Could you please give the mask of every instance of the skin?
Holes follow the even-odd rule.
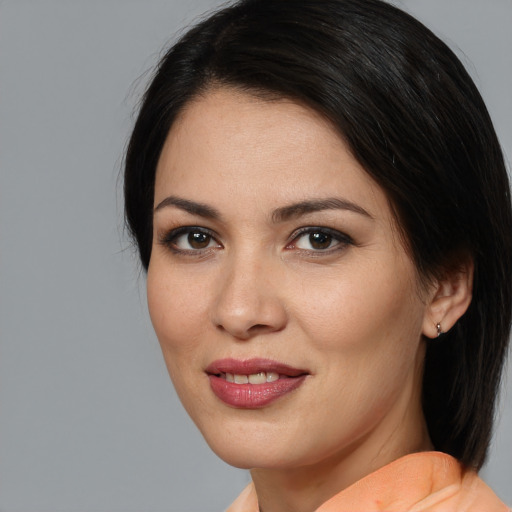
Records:
[[[421,408],[421,379],[426,336],[435,337],[437,321],[447,330],[466,309],[470,299],[471,271],[421,287],[416,270],[401,241],[385,194],[367,175],[330,124],[311,109],[288,100],[267,101],[229,89],[213,89],[192,101],[171,128],[158,163],[155,186],[154,238],[147,280],[148,303],[151,317],[171,377],[184,406],[213,450],[229,464],[251,470],[262,512],[310,512],[339,491],[378,468],[403,455],[432,448]],[[309,372],[301,387],[261,409],[237,409],[222,402],[213,393],[204,369],[218,358],[250,359],[255,357],[272,359]],[[350,207],[294,212],[277,219],[274,210],[305,201],[320,201],[330,198],[345,201]],[[192,247],[187,233],[174,231],[185,226],[194,226],[204,248]],[[215,210],[219,218],[212,218],[209,211],[190,211],[175,198],[201,204]],[[312,245],[310,235],[297,232],[308,226],[328,245]]]

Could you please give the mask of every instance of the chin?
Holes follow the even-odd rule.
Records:
[[[229,449],[227,450],[213,450],[216,455],[229,465],[241,469],[249,470],[257,468],[262,469],[288,469],[291,467],[296,467],[300,465],[286,458],[267,453],[262,453],[262,451],[267,451],[260,446],[258,449],[253,450],[245,448],[238,450]]]
[[[295,465],[296,461],[290,460],[289,454],[292,453],[296,456],[296,451],[286,445],[285,438],[281,435],[279,439],[273,440],[271,434],[265,434],[262,429],[256,434],[248,432],[241,426],[239,435],[228,434],[220,435],[211,435],[207,432],[202,432],[205,439],[209,446],[216,455],[229,465],[242,469],[265,468],[283,469]]]
[[[246,451],[239,452],[229,451],[230,452],[213,450],[216,455],[226,463],[231,466],[239,469],[250,470],[256,468],[267,468],[274,467],[265,457],[259,456],[254,456]]]

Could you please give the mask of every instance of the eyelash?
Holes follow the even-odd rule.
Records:
[[[354,243],[353,239],[348,235],[340,231],[325,227],[317,226],[308,226],[300,229],[292,234],[290,243],[286,247],[287,249],[297,245],[297,241],[301,238],[307,235],[311,236],[316,234],[325,235],[330,238],[331,243],[336,242],[333,246],[329,245],[326,249],[307,249],[297,248],[297,250],[319,257],[333,253],[345,249],[347,245],[353,245]]]
[[[290,241],[284,248],[290,250],[295,249],[303,253],[317,257],[334,253],[345,249],[347,245],[353,245],[354,241],[351,237],[339,231],[330,228],[317,226],[310,226],[299,229],[290,236]],[[197,226],[184,226],[168,231],[159,238],[159,243],[173,252],[173,253],[188,256],[203,256],[218,248],[222,248],[222,244],[217,241],[215,233],[208,229]],[[304,236],[323,235],[328,237],[329,245],[324,249],[306,249],[297,247],[297,242]],[[202,235],[208,237],[208,245],[203,248],[197,248],[185,249],[178,247],[177,242],[180,237],[189,236],[193,234]],[[213,241],[217,246],[210,246]]]
[[[193,234],[200,234],[209,237],[209,243],[214,240],[217,244],[217,248],[222,246],[216,240],[215,233],[205,228],[197,226],[184,226],[174,229],[173,229],[161,236],[159,240],[160,244],[172,251],[173,253],[194,256],[203,255],[216,247],[207,247],[199,249],[187,249],[179,248],[176,243],[180,237],[189,236]]]

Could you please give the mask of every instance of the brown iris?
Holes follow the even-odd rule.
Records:
[[[209,246],[211,240],[211,236],[205,233],[197,232],[192,232],[188,234],[188,242],[190,246],[195,249],[203,249]]]
[[[318,232],[316,233],[311,233],[309,236],[309,241],[311,245],[314,249],[327,249],[331,245],[332,239],[331,235],[324,233]]]

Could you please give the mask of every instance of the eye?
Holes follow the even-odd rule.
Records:
[[[221,247],[214,237],[214,236],[208,229],[197,227],[183,227],[172,230],[164,235],[160,240],[162,244],[177,252],[188,253],[200,252],[208,249]]]
[[[329,248],[333,242],[333,238],[330,234],[322,232],[312,232],[312,233],[301,235],[303,236],[299,237],[296,243],[296,247],[301,249],[305,249],[324,250]]]
[[[210,246],[213,241],[212,237],[208,234],[203,232],[190,232],[187,234],[182,235],[175,240],[176,246],[186,249],[192,248],[193,249],[204,249]],[[189,247],[183,247],[188,244]]]
[[[301,230],[297,233],[288,248],[295,248],[301,250],[317,252],[328,252],[331,250],[340,249],[353,242],[349,236],[341,232],[329,228],[309,227]]]

